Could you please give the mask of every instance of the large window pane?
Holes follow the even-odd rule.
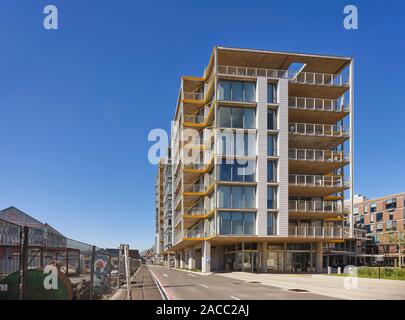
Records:
[[[243,213],[234,213],[236,212],[232,213],[232,234],[243,234]]]
[[[221,107],[219,110],[219,126],[222,127],[230,128],[231,126],[231,108],[227,107]]]
[[[221,212],[220,215],[220,224],[219,222],[220,228],[220,234],[231,234],[232,230],[231,229],[231,220],[232,214],[228,212]]]
[[[275,130],[276,128],[276,123],[275,119],[276,115],[276,111],[272,110],[273,109],[268,109],[267,126],[268,130]]]
[[[240,156],[241,156],[245,155],[245,150],[247,147],[246,141],[245,140],[245,136],[243,133],[237,132],[236,132],[234,136],[235,150],[235,155]]]
[[[276,103],[276,95],[275,93],[276,85],[272,83],[269,83],[267,89],[267,97],[268,103]]]
[[[267,190],[267,208],[270,209],[274,209],[275,207],[275,187],[271,186],[269,186]]]
[[[251,82],[245,82],[244,85],[244,101],[249,102],[253,102],[256,100],[255,97],[255,84]]]
[[[231,101],[231,83],[230,81],[220,80],[219,83],[219,90],[218,94],[219,96],[219,100]]]
[[[254,134],[245,134],[245,150],[244,154],[248,156],[252,156],[256,155],[256,135]]]
[[[244,170],[244,181],[247,182],[253,182],[255,181],[256,163],[255,161],[248,161],[244,167],[243,172]]]
[[[231,208],[231,187],[227,186],[220,186],[218,189],[218,198],[219,207],[222,208]]]
[[[244,110],[244,123],[243,127],[248,129],[252,129],[256,128],[256,118],[255,113],[256,115],[255,109],[250,109],[250,108]]]
[[[243,128],[243,122],[244,112],[242,108],[232,108],[232,127],[235,128]]]
[[[275,214],[273,213],[268,213],[267,216],[267,235],[274,235],[275,233],[275,225],[276,223],[275,218]]]
[[[273,135],[268,135],[267,142],[267,155],[270,156],[275,156],[276,154],[276,137]]]
[[[231,100],[234,101],[243,101],[243,86],[244,88],[243,82],[238,82],[234,81],[233,83],[232,81],[232,95]]]
[[[226,160],[223,160],[219,167],[220,168],[219,173],[220,180],[225,181],[231,181],[232,179],[232,164],[230,164],[226,163]]]
[[[276,180],[276,162],[274,161],[268,161],[267,169],[268,177],[268,182],[275,182]]]
[[[248,186],[250,187],[244,187],[244,208],[255,208],[255,187],[251,186],[253,187]]]
[[[243,197],[243,187],[239,186],[235,186],[233,187],[232,188],[232,208],[244,208]]]
[[[253,213],[245,213],[244,216],[244,234],[253,234],[255,233],[254,229],[255,219],[255,214]]]

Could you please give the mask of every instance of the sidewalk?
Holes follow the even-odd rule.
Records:
[[[341,299],[362,300],[384,300],[388,299],[397,300],[405,300],[405,281],[397,280],[368,279],[364,278],[356,278],[340,277],[317,274],[257,274],[238,272],[219,274],[216,275],[249,282],[256,281],[264,285],[274,286],[285,289],[300,289],[307,290],[312,293],[328,296]]]

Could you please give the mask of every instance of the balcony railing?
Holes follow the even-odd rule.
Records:
[[[183,92],[183,98],[187,100],[204,100],[204,93],[198,92]]]
[[[346,228],[338,227],[322,227],[300,226],[288,226],[288,232],[289,236],[293,237],[306,238],[332,238],[337,239],[337,238],[341,239],[345,237],[346,238],[348,237]]]
[[[207,169],[208,165],[210,164],[213,159],[214,154],[213,151],[209,150],[204,150],[204,154],[203,152],[202,157],[204,159],[195,159],[198,160],[191,163],[184,164],[184,169],[199,170],[203,170]]]
[[[341,162],[350,160],[350,155],[339,151],[322,150],[310,149],[289,149],[289,159],[292,160],[313,161],[328,162]]]
[[[182,198],[182,197],[181,193],[178,193],[175,197],[175,204],[174,208],[177,208],[178,205]]]
[[[325,111],[329,111],[340,112],[345,111],[345,112],[349,111],[349,107],[343,103],[343,99],[337,100],[325,99],[321,99],[301,97],[289,97],[289,107],[295,109],[310,110]]]
[[[331,74],[308,72],[281,70],[258,68],[241,67],[233,66],[225,66],[221,65],[217,67],[220,75],[232,76],[251,77],[256,77],[261,76],[269,78],[282,78],[287,79],[292,82],[298,83],[319,85],[332,86],[343,86],[349,84],[349,78],[348,74],[341,74],[337,75]]]
[[[188,208],[185,208],[184,212],[184,216],[185,215],[197,216],[206,215],[206,209],[205,211],[204,207],[192,207]]]
[[[304,135],[319,136],[327,136],[336,137],[349,136],[349,132],[344,126],[338,125],[319,124],[297,123],[289,123],[289,133],[296,134]]]
[[[331,201],[308,201],[290,200],[289,203],[289,211],[302,212],[325,213],[342,213],[342,207],[340,203]]]
[[[215,179],[211,176],[209,176],[208,182],[206,186],[204,183],[202,183],[188,184],[184,185],[184,192],[191,193],[204,193],[208,191],[211,186],[215,183]]]
[[[350,181],[339,176],[334,176],[312,175],[305,175],[289,174],[289,184],[298,186],[317,187],[350,187]]]

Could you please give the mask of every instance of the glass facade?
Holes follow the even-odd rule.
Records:
[[[220,212],[218,216],[218,221],[217,225],[219,226],[219,233],[222,235],[252,235],[256,232],[254,231],[255,219],[255,213],[249,212]]]
[[[277,181],[277,177],[276,172],[277,174],[276,161],[274,160],[269,160],[267,164],[267,182],[272,183]]]
[[[218,187],[218,208],[241,209],[254,209],[256,206],[255,202],[256,194],[255,196],[256,191],[254,186],[226,186],[222,185]]]
[[[276,203],[276,187],[274,186],[268,186],[267,189],[267,208],[270,209],[275,209],[277,208]]]
[[[277,154],[276,136],[274,135],[268,135],[267,140],[267,155],[270,156],[276,156]]]
[[[218,86],[218,96],[219,100],[228,101],[253,102],[257,101],[256,100],[256,88],[255,83],[251,82],[235,81],[220,80]]]
[[[267,215],[267,235],[276,235],[276,213],[270,213],[270,211]]]
[[[268,83],[267,90],[267,102],[270,103],[276,103],[277,101],[276,94],[277,84],[275,83]]]
[[[252,156],[256,155],[256,133],[251,133],[229,132],[221,131],[218,137],[218,153],[223,155],[238,156]]]
[[[238,182],[236,181],[245,182],[255,182],[256,161],[245,161],[245,163],[230,159],[223,159],[218,166],[218,175],[220,181],[229,181]]]
[[[277,129],[276,112],[276,111],[272,109],[268,109],[267,116],[267,129],[270,130],[275,130]]]
[[[231,128],[241,128],[252,129],[256,128],[256,110],[252,108],[223,107],[220,107],[219,110],[218,124],[220,127]]]

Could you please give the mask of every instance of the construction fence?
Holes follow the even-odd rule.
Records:
[[[17,225],[0,219],[0,300],[86,300],[108,299],[126,280],[130,275],[126,275],[125,263],[121,248],[113,252],[88,244],[67,238],[51,229],[40,229]],[[141,261],[128,261],[129,272],[134,273]]]

